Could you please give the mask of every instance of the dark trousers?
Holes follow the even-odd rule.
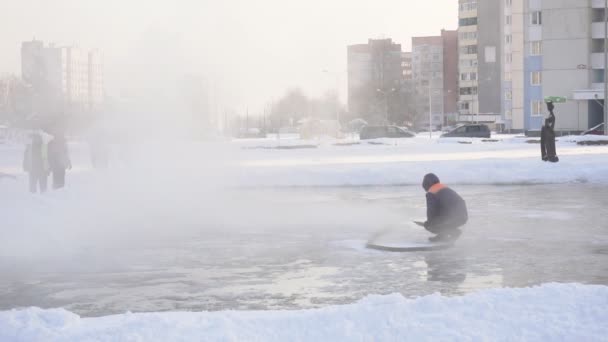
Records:
[[[31,193],[35,193],[38,192],[38,188],[41,193],[42,193],[46,192],[47,188],[47,181],[48,177],[47,173],[43,171],[38,171],[40,172],[30,172],[29,175],[29,189]]]
[[[61,168],[56,168],[58,169],[53,169],[53,189],[57,189],[62,188],[65,186],[65,169]]]
[[[543,126],[541,130],[541,156],[542,160],[547,161],[556,162],[559,160],[556,154],[555,135],[554,130],[549,127]]]

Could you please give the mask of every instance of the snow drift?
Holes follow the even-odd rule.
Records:
[[[542,286],[522,289],[494,289],[452,298],[435,295],[412,299],[396,294],[385,296],[369,296],[354,304],[312,310],[290,311],[254,311],[133,313],[93,318],[82,318],[66,310],[30,308],[0,312],[0,340],[5,341],[257,341],[375,341],[468,340],[511,341],[515,340],[538,341],[568,340],[573,341],[602,341],[608,336],[608,286],[569,284],[547,284]]]

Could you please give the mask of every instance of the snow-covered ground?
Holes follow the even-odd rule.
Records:
[[[43,310],[36,308],[0,312],[0,340],[5,341],[204,341],[604,341],[608,335],[608,287],[567,284],[547,284],[542,286],[523,289],[492,289],[460,297],[447,298],[438,294],[409,300],[400,295],[370,296],[354,304],[312,310],[290,311],[233,311],[186,313],[132,313],[95,318],[83,318],[62,309]]]
[[[453,186],[513,184],[597,184],[605,188],[608,183],[608,146],[582,146],[575,144],[582,139],[606,139],[602,137],[560,137],[557,146],[560,163],[541,162],[538,139],[513,136],[497,136],[490,141],[479,139],[431,139],[422,134],[412,139],[380,139],[369,142],[355,139],[331,140],[270,139],[191,144],[149,144],[133,146],[108,170],[92,170],[89,165],[88,147],[80,142],[70,145],[75,167],[68,174],[66,189],[41,196],[27,194],[27,178],[20,170],[23,146],[11,144],[0,146],[0,173],[14,175],[16,179],[0,177],[0,265],[47,265],[43,261],[65,263],[81,256],[80,251],[93,245],[107,251],[117,244],[137,243],[145,238],[170,239],[182,233],[182,227],[200,227],[201,222],[213,227],[220,227],[225,234],[237,234],[255,225],[264,235],[264,224],[292,223],[289,218],[295,218],[319,230],[324,214],[322,205],[317,205],[311,216],[284,205],[291,197],[265,193],[267,187],[316,186],[419,185],[425,172],[434,172],[446,183]],[[238,311],[129,314],[90,318],[81,318],[65,310],[20,309],[0,312],[0,340],[34,341],[113,340],[482,340],[603,340],[608,333],[608,286],[552,284],[533,288],[491,290],[454,297],[430,296],[408,300],[400,295],[372,296],[353,304],[298,311]],[[331,220],[339,226],[373,224],[379,214],[391,218],[390,210],[365,213],[370,204],[335,209]],[[593,260],[596,273],[601,269],[605,235],[601,222],[593,216],[584,218],[586,223],[596,222],[593,232],[602,244]],[[583,201],[574,197],[566,215],[555,209],[550,220],[576,220],[576,206],[585,205]],[[522,222],[526,217],[539,226],[546,221],[546,215],[526,206],[515,222]],[[260,188],[255,197],[225,190]],[[535,237],[506,236],[520,247]],[[510,203],[491,203],[517,211],[512,197]],[[529,255],[531,264],[545,256],[539,253]],[[497,257],[511,257],[501,244]],[[563,240],[551,240],[542,245],[541,251]],[[419,215],[424,208],[416,208],[407,214]],[[41,285],[34,280],[26,284],[33,289]],[[472,221],[483,212],[473,210]],[[315,148],[284,149],[304,145]],[[538,227],[544,234],[551,227]],[[572,259],[584,257],[580,251]],[[480,223],[488,223],[491,218],[484,218]],[[82,259],[89,266],[95,262]],[[8,292],[9,284],[0,289]]]
[[[434,172],[449,184],[541,184],[579,182],[608,183],[608,146],[578,146],[577,142],[583,140],[608,140],[606,137],[558,137],[557,149],[561,161],[556,164],[541,162],[538,138],[528,138],[509,135],[497,135],[492,139],[451,138],[431,139],[422,134],[412,139],[376,139],[372,141],[351,140],[357,145],[336,146],[334,141],[281,141],[282,146],[305,144],[318,144],[317,149],[287,150],[255,150],[244,157],[243,163],[248,166],[246,179],[242,179],[242,184],[257,186],[341,186],[417,184],[425,173]],[[249,141],[237,142],[250,148],[254,146],[279,146],[279,142],[271,140],[263,141]]]

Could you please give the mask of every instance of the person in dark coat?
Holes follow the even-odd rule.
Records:
[[[46,192],[49,170],[49,165],[47,155],[47,147],[44,143],[41,134],[32,134],[30,143],[28,144],[24,153],[23,166],[24,171],[28,173],[29,177],[29,189],[31,193],[35,193],[39,191],[42,193]]]
[[[424,176],[422,186],[426,192],[427,212],[427,221],[421,224],[430,232],[437,235],[428,239],[433,242],[438,241],[452,241],[458,238],[462,233],[459,228],[465,224],[468,219],[468,215],[465,201],[455,191],[440,183],[439,179],[434,173],[430,173]]]
[[[554,107],[553,102],[547,102],[547,108],[550,114],[548,118],[546,119],[542,128],[541,129],[541,157],[543,161],[558,162],[559,160],[556,153],[555,140],[555,133],[554,129],[555,123],[555,116],[553,111]]]
[[[49,166],[53,176],[53,189],[63,188],[65,185],[65,175],[66,169],[71,169],[72,165],[69,157],[67,143],[65,139],[62,135],[59,135],[54,137],[52,141],[49,142],[48,147]]]

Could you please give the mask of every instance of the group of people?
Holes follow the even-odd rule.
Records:
[[[39,192],[42,193],[46,192],[49,175],[52,175],[52,185],[53,189],[59,189],[65,187],[65,178],[66,170],[70,170],[72,166],[69,156],[67,144],[65,137],[59,134],[54,136],[52,140],[46,143],[42,135],[38,133],[33,133],[24,153],[23,166],[24,171],[28,173],[29,177],[29,188],[30,192],[35,193]]]
[[[427,214],[427,220],[424,222],[415,222],[430,232],[436,235],[428,239],[432,242],[449,241],[454,241],[460,236],[462,232],[460,228],[468,221],[468,214],[465,201],[454,191],[441,183],[435,174],[429,173],[423,179],[422,186],[426,192]],[[556,118],[554,112],[554,105],[552,101],[547,101],[547,108],[549,112],[549,117],[545,119],[544,125],[541,130],[541,156],[543,161],[558,162],[559,158],[557,156],[555,145],[555,134],[554,130]]]

